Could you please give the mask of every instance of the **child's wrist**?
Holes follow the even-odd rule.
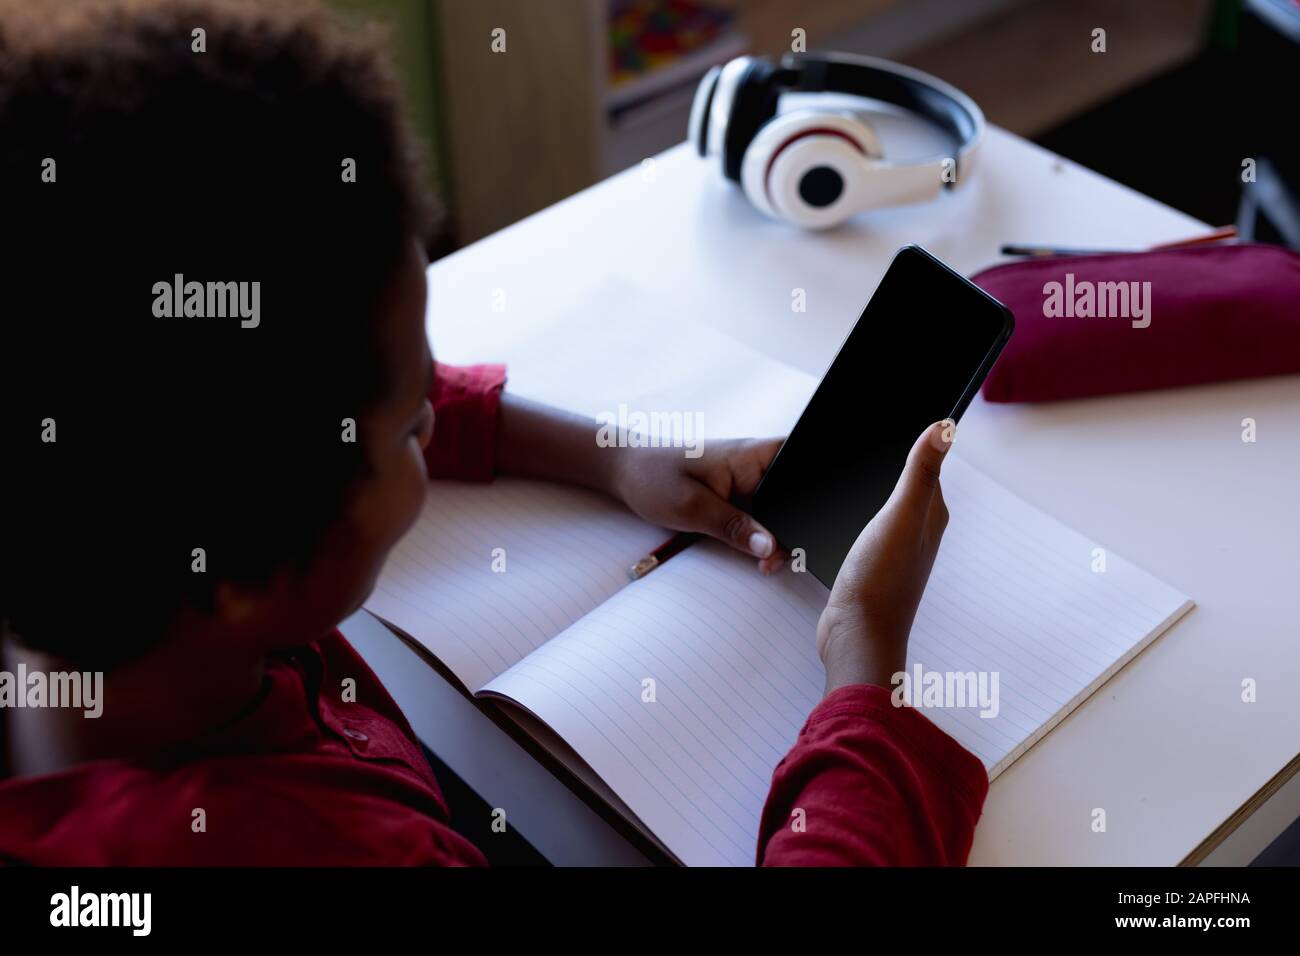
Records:
[[[628,478],[633,467],[631,449],[626,447],[602,448],[598,457],[602,460],[593,477],[595,482],[592,486],[598,488],[617,500],[628,503],[627,490],[629,486]]]
[[[862,622],[848,622],[841,619],[827,620],[825,613],[818,627],[818,649],[826,674],[825,697],[844,686],[867,684],[888,689],[893,686],[894,676],[905,668],[906,652],[906,641],[891,640],[884,636],[871,634]]]
[[[583,484],[622,502],[621,486],[624,486],[620,476],[622,459],[627,458],[627,450],[619,447],[601,447],[597,446],[582,465],[584,476]]]

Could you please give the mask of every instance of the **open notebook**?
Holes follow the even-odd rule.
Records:
[[[824,675],[813,644],[827,590],[807,572],[760,577],[753,561],[712,542],[694,545],[634,583],[626,570],[667,536],[603,497],[569,487],[501,479],[488,486],[436,482],[417,526],[395,549],[366,608],[423,647],[477,695],[509,700],[535,718],[520,720],[563,763],[585,778],[619,811],[683,862],[692,865],[752,865],[758,822],[773,770],[822,695]],[[1188,598],[1111,553],[1102,574],[1094,571],[1094,543],[1021,500],[960,459],[960,442],[944,466],[943,489],[952,516],[910,639],[909,670],[998,673],[997,715],[981,718],[979,707],[925,709],[926,715],[981,759],[995,777],[1192,606]],[[663,338],[695,361],[678,363],[690,378],[694,402],[720,432],[781,435],[793,424],[816,381],[728,340],[699,330],[678,329]],[[660,366],[658,375],[609,384],[641,408],[671,408],[664,396],[684,387]],[[594,413],[578,394],[537,396]],[[587,343],[599,340],[604,306],[593,306]]]
[[[501,479],[490,487],[436,482],[418,526],[395,550],[367,609],[419,642],[475,693],[509,699],[533,714],[570,745],[661,843],[686,864],[752,864],[759,816],[772,772],[821,696],[824,676],[814,648],[814,632],[827,592],[811,575],[787,571],[765,580],[750,560],[711,543],[690,547],[639,581],[629,582],[626,569],[665,536],[608,501],[577,489]],[[984,477],[954,453],[945,465],[944,490],[952,516],[911,636],[909,670],[998,673],[998,713],[983,718],[978,707],[924,709],[927,716],[981,759],[994,777],[1192,606],[1186,597],[1111,553],[1103,573],[1093,572],[1093,544]],[[493,571],[493,550],[504,549],[505,571]]]

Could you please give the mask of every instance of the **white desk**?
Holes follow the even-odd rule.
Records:
[[[992,406],[976,400],[962,424],[962,455],[1023,497],[1192,596],[1199,606],[994,782],[970,861],[976,864],[1177,864],[1289,765],[1300,749],[1300,633],[1295,604],[1300,583],[1300,376],[1041,406]],[[968,274],[994,262],[1001,242],[1051,242],[1081,246],[1127,246],[1179,239],[1204,225],[1008,134],[992,129],[979,178],[966,192],[921,206],[871,214],[832,234],[806,234],[765,220],[683,146],[656,158],[652,175],[632,169],[437,263],[430,270],[430,331],[436,355],[447,361],[507,360],[515,367],[546,365],[546,354],[519,354],[502,335],[514,322],[561,321],[567,298],[606,275],[642,289],[644,303],[717,328],[776,358],[817,375],[823,371],[898,246],[914,241]],[[586,824],[548,822],[541,815],[520,829],[567,860],[602,858],[605,834],[580,848],[560,836]],[[471,784],[510,789],[479,765],[492,759],[483,740],[445,747],[436,735],[428,743],[455,768],[461,750]],[[397,697],[419,728],[424,691]],[[1258,443],[1241,443],[1241,419],[1258,421]],[[793,288],[806,290],[808,311],[794,314],[789,305]],[[1257,681],[1258,702],[1241,702],[1242,679]],[[1092,809],[1106,809],[1107,832],[1091,832]],[[387,654],[372,634],[362,648],[375,661]],[[638,362],[639,355],[610,355],[609,362]],[[655,347],[655,328],[646,328],[647,350]],[[1288,822],[1300,808],[1273,815]]]

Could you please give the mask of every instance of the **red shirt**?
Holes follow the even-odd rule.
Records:
[[[338,632],[269,663],[261,698],[244,718],[186,745],[183,752],[143,760],[98,760],[42,776],[0,780],[0,862],[46,865],[286,865],[373,864],[482,865],[483,854],[451,828],[446,804],[403,714],[359,655]],[[988,785],[982,764],[915,710],[893,707],[884,689],[861,686],[840,689],[815,708],[787,757],[777,766],[762,820],[756,859],[762,865],[963,864]],[[431,476],[479,480],[491,478],[497,409],[505,371],[501,366],[439,367],[432,398],[436,413],[435,437],[426,455]],[[355,703],[343,701],[343,680],[356,681]]]

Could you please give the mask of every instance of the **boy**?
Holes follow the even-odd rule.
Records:
[[[598,448],[593,423],[503,394],[504,369],[435,365],[425,335],[424,254],[431,219],[399,120],[393,90],[370,40],[338,32],[314,8],[277,4],[270,10],[213,0],[66,3],[35,18],[23,4],[0,3],[0,187],[8,242],[2,352],[5,465],[0,493],[2,670],[12,673],[104,672],[101,717],[55,708],[0,708],[0,861],[39,864],[481,864],[482,854],[452,828],[439,789],[402,713],[335,628],[372,589],[388,551],[417,518],[429,475],[483,481],[500,472],[588,485],[664,527],[707,532],[756,557],[766,573],[782,563],[771,535],[730,502],[753,491],[778,442],[713,442],[698,460],[671,449]],[[837,582],[815,638],[827,667],[827,695],[776,772],[757,850],[759,863],[963,863],[987,784],[981,765],[916,712],[889,706],[889,675],[903,668],[908,631],[946,519],[937,474],[946,447],[937,425],[920,438],[890,506],[865,530]],[[794,807],[804,810],[806,831],[789,827]],[[356,701],[341,699],[345,679],[356,680]]]

